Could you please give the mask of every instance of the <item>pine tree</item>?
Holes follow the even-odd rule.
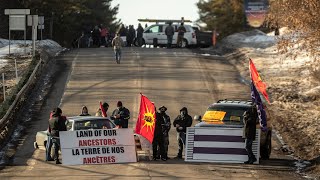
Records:
[[[113,30],[119,25],[119,21],[116,21],[116,15],[118,12],[118,6],[112,8],[111,5],[112,0],[62,0],[64,1],[56,0],[24,0],[22,3],[25,8],[31,8],[32,14],[36,14],[45,16],[45,33],[46,37],[50,38],[50,23],[53,22],[53,39],[57,41],[61,44],[65,46],[70,46],[71,42],[82,34],[82,31],[87,27],[92,28],[96,25],[102,24]]]
[[[243,4],[243,0],[211,0],[207,1],[201,0],[197,3],[198,9],[199,7],[200,22],[207,24],[206,30],[212,30],[217,29],[218,33],[220,34],[220,38],[222,38],[233,33],[238,32],[244,29],[246,20],[244,10]]]

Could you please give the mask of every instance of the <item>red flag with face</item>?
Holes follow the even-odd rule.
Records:
[[[156,119],[156,115],[155,108],[154,104],[145,96],[141,94],[140,110],[138,119],[136,125],[136,130],[135,128],[136,133],[141,135],[147,139],[150,143],[152,143],[154,135],[154,131]]]
[[[262,80],[256,68],[251,59],[249,61],[249,66],[251,78],[255,86],[269,103],[270,103],[268,95],[266,90],[267,86],[266,85]]]

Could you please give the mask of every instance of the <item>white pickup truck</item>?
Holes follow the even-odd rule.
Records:
[[[146,28],[143,34],[143,44],[152,45],[155,47],[159,46],[162,47],[166,46],[167,42],[167,37],[165,34],[165,30],[168,25],[169,24],[155,24]],[[184,34],[184,38],[181,47],[186,47],[190,46],[197,45],[196,34],[194,30],[191,25],[186,25],[185,23],[184,27],[185,27],[187,32]],[[175,31],[172,44],[175,45],[177,44],[177,38],[178,34],[177,30],[179,26],[179,24],[173,24],[172,26],[174,27]]]

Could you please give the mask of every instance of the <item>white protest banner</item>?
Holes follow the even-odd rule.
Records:
[[[96,130],[90,130],[70,131],[66,131],[60,132],[60,139],[62,155],[62,163],[65,165],[90,164],[98,164],[119,163],[123,163],[136,162],[136,157],[135,144],[134,137],[132,129],[100,129]]]

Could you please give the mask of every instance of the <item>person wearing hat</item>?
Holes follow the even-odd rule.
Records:
[[[168,155],[169,137],[169,132],[171,128],[171,123],[169,115],[166,114],[167,108],[165,106],[161,106],[159,109],[160,113],[156,114],[158,115],[160,119],[163,119],[163,123],[161,124],[162,128],[163,139],[164,151],[164,155],[166,159],[168,159]],[[158,155],[157,158],[160,159],[160,151],[158,151]]]
[[[128,122],[130,118],[130,112],[127,108],[126,109],[123,105],[121,101],[118,101],[117,103],[117,107],[113,112],[111,118],[112,120],[113,118],[114,122],[117,126],[117,127],[122,128],[128,128]]]
[[[102,106],[104,109],[107,115],[108,107],[109,109],[109,104],[106,102],[105,101],[102,105]],[[101,111],[100,107],[99,107],[95,115],[95,116],[99,117],[103,117],[102,111]]]
[[[192,123],[192,118],[188,113],[188,109],[185,107],[183,107],[180,111],[180,115],[177,116],[173,123],[174,127],[176,127],[178,144],[179,146],[179,150],[177,156],[174,158],[181,159],[182,159],[183,147],[184,145],[185,147],[186,139],[186,133],[187,127],[191,127]]]
[[[155,107],[156,119],[154,129],[154,135],[152,143],[153,151],[153,160],[155,160],[155,161],[161,157],[161,160],[166,161],[167,159],[166,154],[165,156],[164,142],[164,138],[163,129],[164,120],[161,116],[159,112],[156,111],[156,109]]]

